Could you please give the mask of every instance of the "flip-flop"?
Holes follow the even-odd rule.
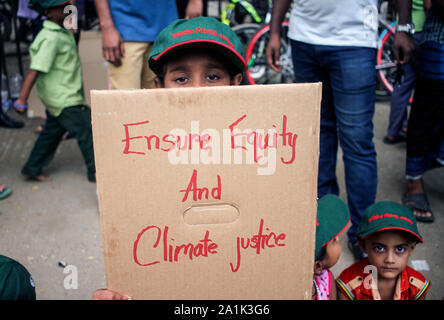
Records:
[[[383,140],[384,143],[387,144],[391,145],[402,142],[406,140],[406,137],[405,137],[401,135],[396,135],[396,136],[389,137],[391,136],[385,136]]]
[[[9,188],[5,187],[0,193],[0,200],[2,200],[6,198],[12,194],[12,190]]]
[[[404,194],[402,200],[403,204],[413,212],[417,211],[424,212],[422,213],[430,212],[431,216],[421,216],[415,215],[417,221],[425,222],[429,222],[429,223],[434,221],[434,216],[427,198],[427,195],[424,193],[419,193],[417,194],[412,194],[410,195]]]

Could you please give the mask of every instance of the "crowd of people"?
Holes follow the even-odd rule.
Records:
[[[406,190],[401,205],[390,201],[376,202],[378,172],[373,135],[373,117],[375,109],[376,74],[377,20],[364,14],[374,10],[363,10],[370,5],[376,9],[377,1],[349,0],[340,2],[321,0],[306,1],[295,0],[290,13],[289,36],[296,82],[322,82],[320,148],[318,178],[318,203],[313,286],[313,300],[338,299],[424,299],[431,284],[418,272],[407,266],[408,260],[416,245],[423,241],[415,221],[433,222],[434,217],[424,189],[423,176],[427,171],[444,165],[444,1],[440,0],[393,1],[397,14],[397,29],[394,46],[397,63],[405,68],[406,81],[395,88],[389,127],[385,142],[391,144],[401,141],[404,134],[407,141],[406,164]],[[109,63],[111,89],[144,88],[172,88],[206,86],[239,85],[247,68],[239,39],[229,27],[206,15],[207,0],[173,1],[94,0],[102,35],[103,56]],[[90,109],[85,103],[80,60],[75,39],[71,31],[64,28],[64,6],[72,2],[60,0],[30,0],[29,7],[47,18],[29,48],[31,63],[19,96],[13,105],[17,112],[25,113],[30,92],[35,84],[39,97],[46,107],[46,121],[22,170],[27,179],[48,180],[42,170],[53,158],[58,145],[67,132],[76,139],[85,161],[88,181],[95,182],[95,171]],[[267,48],[268,63],[275,71],[280,72],[281,23],[290,7],[290,0],[274,0],[271,22],[271,34]],[[329,269],[339,260],[341,249],[337,237],[348,227],[348,247],[357,262],[344,270],[336,280]],[[185,35],[171,42],[169,35],[197,25],[204,25],[216,30],[224,30],[234,48],[222,44],[220,39],[197,33]],[[339,198],[339,187],[336,175],[337,152],[339,145],[343,152],[347,204]],[[125,294],[103,289],[94,292],[94,299],[129,299]],[[370,265],[376,267],[376,276],[367,281],[365,268]],[[407,103],[414,88],[410,115],[406,124]],[[1,185],[0,194],[11,192],[5,185]],[[6,283],[0,279],[0,296]],[[422,30],[420,37],[414,34],[415,28]],[[422,18],[417,18],[414,12],[422,12]]]

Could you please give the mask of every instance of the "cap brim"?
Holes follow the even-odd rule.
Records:
[[[381,231],[388,230],[399,230],[407,232],[413,235],[414,237],[418,239],[420,243],[423,243],[423,241],[422,237],[418,234],[408,229],[400,227],[392,226],[388,226],[390,227],[380,228],[374,228],[374,229],[369,231],[364,234],[359,236],[360,239],[364,240],[376,233]]]
[[[193,39],[173,45],[167,48],[149,60],[149,66],[156,74],[161,72],[160,67],[165,58],[178,51],[190,48],[204,48],[219,52],[230,61],[233,66],[239,70],[239,73],[246,72],[248,68],[246,63],[243,57],[234,49],[229,46],[224,44],[217,41],[206,39]]]

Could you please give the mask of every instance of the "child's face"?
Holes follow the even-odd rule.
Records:
[[[339,241],[339,237],[336,237],[336,238],[329,242],[326,246],[326,253],[324,257],[321,261],[315,261],[314,270],[314,274],[319,274],[322,270],[331,268],[332,267],[337,263],[340,257],[341,251],[341,246]]]
[[[404,270],[408,263],[409,258],[414,249],[416,243],[412,242],[405,233],[394,230],[386,230],[377,233],[364,240],[362,244],[364,252],[368,254],[369,263],[377,268],[379,279],[396,279],[399,274]]]
[[[330,268],[334,266],[338,261],[340,257],[341,251],[341,246],[339,241],[339,237],[337,237],[331,241],[327,244],[326,251],[326,255],[324,259],[322,260],[323,262],[324,268]]]
[[[194,87],[221,86],[228,85],[239,85],[243,76],[239,73],[231,79],[229,72],[223,63],[220,62],[217,58],[205,53],[187,53],[179,56],[178,58],[169,60],[165,66],[165,70],[164,83],[162,84],[159,79],[156,79],[156,88],[171,88]]]

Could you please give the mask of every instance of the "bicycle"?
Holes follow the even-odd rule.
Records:
[[[243,53],[245,53],[246,46],[252,37],[260,28],[262,22],[271,20],[271,10],[272,0],[268,0],[267,5],[267,9],[262,8],[256,9],[255,5],[249,1],[245,0],[230,0],[230,1],[222,12],[220,18],[221,22],[231,27],[240,40],[243,46]],[[264,1],[256,1],[261,6],[263,6]],[[247,20],[251,22],[246,23]],[[248,19],[245,19],[248,15]]]
[[[264,5],[265,1],[261,0],[253,0],[252,2],[247,0],[230,0],[223,11],[221,13],[221,22],[229,26],[233,27],[241,24],[250,23],[261,24],[264,20],[268,11],[267,5]],[[268,0],[268,6],[270,6],[272,1]]]
[[[245,57],[247,63],[248,69],[246,73],[247,79],[249,84],[261,84],[284,83],[290,83],[294,82],[294,74],[291,51],[291,47],[287,36],[289,25],[289,20],[283,20],[281,27],[281,43],[279,60],[281,65],[283,68],[280,73],[275,72],[268,64],[266,54],[266,49],[270,35],[270,25],[268,24],[260,28],[250,41],[247,47]]]
[[[294,78],[293,73],[293,67],[291,57],[291,49],[286,34],[287,34],[289,22],[285,20],[282,25],[280,62],[283,67],[283,71],[279,74],[273,71],[268,65],[265,52],[267,43],[269,38],[269,25],[263,26],[252,38],[247,46],[245,56],[248,67],[247,78],[249,84],[286,83],[293,82]],[[396,21],[389,23],[385,21],[382,17],[378,17],[381,31],[379,37],[376,63],[377,79],[377,86],[376,95],[379,97],[389,97],[393,91],[393,86],[396,81],[397,73],[397,66],[394,62],[394,54],[393,47],[394,35],[396,31]]]
[[[397,66],[394,62],[394,52],[393,50],[394,36],[396,32],[396,21],[388,24],[382,21],[381,22],[385,27],[379,35],[377,55],[376,60],[376,64],[377,76],[380,86],[381,90],[377,90],[377,96],[381,97],[385,97],[390,96],[393,91],[393,85],[396,81],[397,71]]]
[[[289,22],[287,20],[282,23],[282,30],[281,61],[284,67],[283,73],[276,73],[269,67],[266,60],[265,51],[268,40],[267,34],[272,11],[272,0],[267,0],[267,7],[265,11],[263,7],[257,10],[253,4],[245,0],[231,0],[221,15],[221,21],[230,26],[234,23],[235,24],[232,28],[243,44],[243,49],[244,55],[248,64],[247,78],[243,80],[243,84],[254,84],[291,82],[290,79],[292,73],[291,52],[288,45],[288,40],[286,36]],[[245,15],[248,15],[253,23],[245,23],[245,16],[236,18],[236,8],[242,8]],[[247,46],[251,46],[251,43],[260,45],[257,49],[252,47],[249,51]],[[264,1],[256,1],[263,5]]]

